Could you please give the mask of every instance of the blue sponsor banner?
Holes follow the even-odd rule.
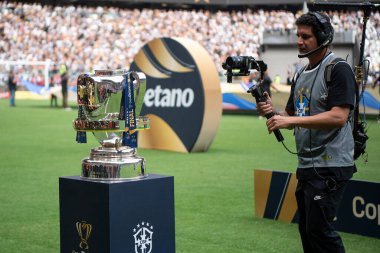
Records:
[[[337,218],[334,222],[335,228],[339,231],[380,238],[380,182],[373,182],[357,180],[350,180],[347,185],[340,207],[337,214]],[[272,171],[254,170],[255,206],[255,210],[256,216],[266,218],[296,223],[298,222],[297,202],[294,196],[296,184],[295,174],[286,172]]]
[[[334,225],[340,231],[380,238],[380,183],[374,182],[354,180],[350,180],[345,191],[341,205],[337,215],[337,220]]]
[[[256,110],[256,104],[252,102],[242,98],[235,94],[231,93],[223,93],[222,97],[223,99],[223,109],[232,110]]]

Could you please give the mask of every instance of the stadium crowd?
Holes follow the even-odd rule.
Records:
[[[211,12],[207,10],[122,9],[115,7],[95,7],[53,6],[34,4],[0,2],[0,60],[50,61],[55,64],[65,63],[69,67],[71,76],[98,68],[128,68],[135,55],[144,44],[158,37],[183,37],[193,39],[203,45],[212,57],[215,63],[220,63],[229,55],[250,55],[254,57],[258,57],[263,31],[295,32],[294,22],[301,12],[295,14],[287,11],[248,10],[244,11],[221,11]],[[380,33],[380,13],[372,14],[368,27],[367,52],[371,52],[371,71],[379,73],[380,55],[380,41],[378,37]],[[331,12],[332,20],[336,31],[352,30],[360,32],[360,12]],[[220,64],[216,64],[218,71],[222,71]]]

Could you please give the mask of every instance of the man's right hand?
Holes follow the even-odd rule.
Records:
[[[263,93],[266,98],[266,102],[258,102],[257,105],[257,109],[260,115],[263,116],[264,116],[272,112],[273,112],[273,107],[271,99],[268,93],[266,92]]]

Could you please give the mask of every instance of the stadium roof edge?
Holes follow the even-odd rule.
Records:
[[[100,0],[96,1],[90,0],[17,0],[8,0],[8,2],[12,2],[37,3],[42,5],[59,6],[70,6],[68,5],[77,6],[100,7],[114,7],[130,9],[142,9],[146,8],[151,9],[178,9],[199,10],[204,9],[213,12],[221,10],[227,11],[253,9],[276,10],[286,10],[296,12],[302,8],[304,0],[270,0],[272,1],[264,0]],[[307,0],[309,3],[311,0]]]
[[[258,5],[256,4],[265,5],[290,4],[303,4],[306,0],[270,0],[272,1],[264,0],[232,0],[234,1],[228,0],[102,0],[97,2],[102,2],[112,4],[116,3],[137,4],[144,4],[142,3],[151,4],[174,4],[183,5],[181,4],[190,5],[222,5],[226,6],[241,5]],[[30,1],[33,2],[38,2],[48,4],[63,4],[86,3],[93,3],[96,1],[88,0],[42,0],[38,1]],[[312,2],[311,0],[307,0],[306,2]]]

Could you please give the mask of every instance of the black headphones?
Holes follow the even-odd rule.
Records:
[[[306,14],[314,16],[322,27],[322,31],[318,32],[318,34],[316,34],[318,45],[321,46],[321,45],[326,46],[330,44],[333,40],[334,35],[334,31],[332,26],[330,22],[330,18],[329,17],[318,12],[309,12]]]

